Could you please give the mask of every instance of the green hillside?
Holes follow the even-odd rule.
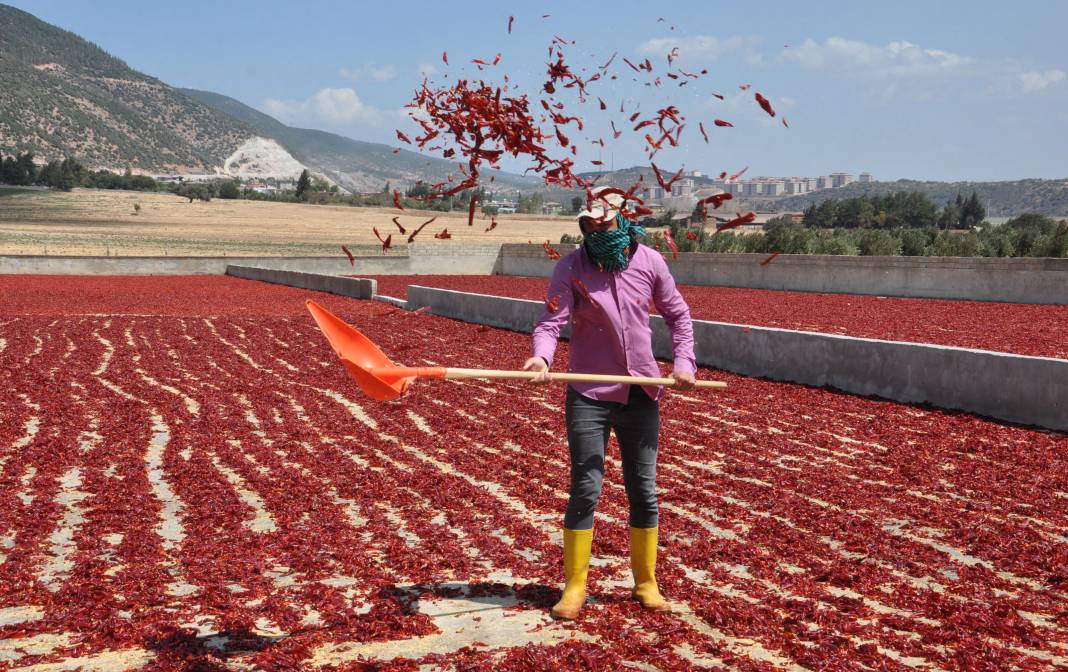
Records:
[[[145,170],[206,172],[223,162],[253,132],[248,126],[169,87],[165,83],[129,68],[124,62],[74,34],[51,25],[13,7],[0,4],[0,151],[8,155],[30,150],[40,159],[52,160],[72,156],[91,166],[121,169],[128,165]]]
[[[192,89],[178,89],[183,93],[252,127],[259,134],[276,140],[301,162],[335,179],[344,186],[358,190],[377,190],[386,182],[405,184],[421,179],[432,182],[445,181],[447,174],[456,172],[456,164],[405,149],[394,153],[394,147],[386,144],[365,142],[323,131],[290,127],[267,115],[237,100],[217,93]],[[538,188],[541,180],[496,171],[485,171],[486,181],[492,174],[495,186],[527,189]]]

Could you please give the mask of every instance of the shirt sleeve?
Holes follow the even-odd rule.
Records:
[[[533,354],[543,358],[551,369],[560,333],[570,319],[573,307],[574,299],[572,284],[572,259],[566,258],[557,263],[550,281],[542,313],[533,331]]]
[[[696,374],[696,365],[694,345],[693,325],[689,307],[679,292],[668,267],[659,254],[655,254],[655,270],[656,276],[653,293],[654,304],[662,316],[672,335],[674,361],[673,370]]]

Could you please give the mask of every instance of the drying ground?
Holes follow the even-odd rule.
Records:
[[[614,445],[596,525],[589,606],[574,625],[551,622],[546,611],[560,593],[560,523],[568,479],[561,388],[510,382],[430,381],[392,402],[371,402],[347,377],[302,306],[311,295],[361,329],[402,363],[509,366],[526,358],[530,337],[364,302],[223,277],[189,278],[31,278],[32,298],[0,282],[0,655],[0,668],[24,670],[222,669],[438,669],[1046,670],[1068,666],[1068,437],[955,414],[703,370],[699,377],[727,380],[725,393],[669,393],[664,403],[660,467],[662,547],[659,577],[676,613],[645,613],[629,598],[626,507]]]
[[[891,340],[929,343],[1055,358],[1068,359],[1068,305],[1045,305],[834,294],[707,286],[679,285],[695,319]],[[405,299],[409,284],[541,301],[547,299],[548,278],[464,275],[362,275],[378,280],[378,294]]]
[[[439,218],[415,239],[422,250],[443,244],[451,246],[558,241],[563,233],[576,233],[572,218],[511,215],[497,216],[498,226],[487,233],[491,220],[478,212],[473,226],[467,227],[467,212],[399,211],[393,208],[365,208],[215,199],[209,202],[191,202],[171,194],[77,189],[70,193],[0,188],[0,254],[127,256],[278,256],[343,255],[339,246],[344,243],[355,253],[377,253],[380,247],[372,228],[377,227],[383,237],[392,233],[394,250],[404,252],[407,236],[400,234],[391,219],[396,216],[408,232],[433,216]],[[433,236],[447,226],[452,240],[435,240]]]

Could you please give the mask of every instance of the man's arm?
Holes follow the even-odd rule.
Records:
[[[533,355],[544,359],[547,366],[551,368],[560,333],[570,318],[573,306],[572,267],[573,260],[565,258],[556,265],[549,286],[544,304],[544,309],[533,331]]]
[[[689,307],[679,292],[667,265],[659,255],[656,255],[655,270],[656,276],[653,293],[654,304],[662,316],[672,335],[674,363],[673,368],[675,373],[687,374],[691,379],[696,372],[694,349],[693,325]]]

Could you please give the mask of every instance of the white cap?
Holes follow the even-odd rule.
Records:
[[[624,198],[616,193],[607,194],[603,197],[597,197],[601,192],[611,187],[600,187],[592,190],[593,198],[590,208],[577,214],[577,220],[587,217],[600,221],[604,221],[613,218],[618,214],[624,203]]]

